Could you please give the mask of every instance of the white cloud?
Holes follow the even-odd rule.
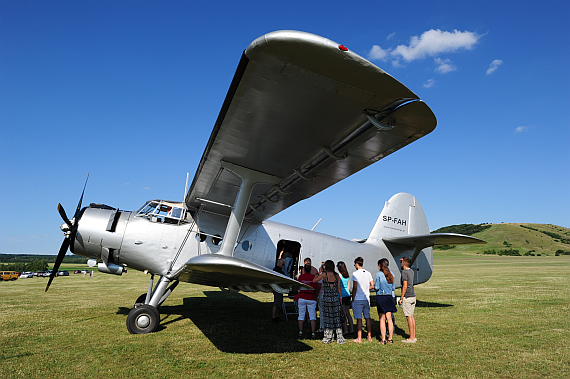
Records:
[[[432,87],[435,83],[435,80],[434,79],[430,79],[425,83],[423,85],[424,88],[428,88]]]
[[[151,188],[147,186],[148,187],[144,187],[141,189],[145,190],[147,190],[151,189]]]
[[[392,32],[394,33],[389,34],[386,39],[389,40],[393,38],[395,36],[396,32]]]
[[[436,67],[435,71],[443,74],[448,73],[454,71],[458,70],[457,69],[453,64],[452,66],[450,59],[446,59],[444,60],[440,58],[435,58],[435,62],[438,66]]]
[[[490,75],[492,73],[497,70],[497,68],[504,62],[501,60],[496,59],[498,60],[493,60],[486,72],[486,75]]]
[[[524,132],[530,129],[532,127],[528,126],[520,126],[515,129],[515,133],[519,133]]]
[[[462,32],[455,29],[453,32],[430,29],[419,36],[411,37],[409,45],[399,45],[394,49],[383,49],[378,45],[374,45],[371,49],[368,55],[369,60],[386,61],[391,60],[393,67],[402,67],[401,61],[409,62],[431,56],[437,57],[439,54],[454,52],[461,49],[470,50],[477,43],[481,36],[473,32],[466,31]],[[444,73],[455,71],[456,67],[451,64],[449,59],[443,60],[440,59],[438,63],[437,72]],[[395,33],[388,35],[387,40],[392,39]]]
[[[403,45],[399,45],[390,53],[394,56],[398,56],[408,62],[428,56],[435,56],[441,53],[453,52],[460,49],[471,49],[477,43],[480,36],[475,33],[467,31],[463,32],[456,30],[452,32],[431,29],[423,33],[420,37],[416,36],[411,37],[409,46]]]
[[[367,57],[371,60],[375,60],[386,61],[390,53],[390,50],[384,50],[379,46],[378,45],[374,45],[371,49]]]
[[[396,68],[403,67],[403,66],[400,62],[399,60],[395,59],[393,60],[392,61],[392,66]]]

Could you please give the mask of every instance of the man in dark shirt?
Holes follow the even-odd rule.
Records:
[[[274,291],[274,301],[272,311],[272,322],[276,323],[282,320],[278,317],[279,311],[283,305],[283,294]],[[281,274],[284,274],[283,269],[285,263],[285,259],[278,259],[277,263],[273,270],[274,271]]]
[[[407,343],[414,343],[417,341],[416,336],[416,324],[414,315],[416,300],[413,284],[414,282],[414,273],[411,269],[411,259],[405,257],[400,260],[402,272],[401,271],[402,294],[399,302],[402,306],[403,311],[408,323],[410,335],[408,339],[401,341]]]

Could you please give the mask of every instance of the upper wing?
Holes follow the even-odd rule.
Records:
[[[399,245],[411,247],[421,246],[426,247],[438,245],[447,245],[470,244],[483,244],[487,243],[486,241],[470,236],[452,233],[435,233],[431,234],[414,236],[394,237],[382,237],[383,241]]]
[[[205,285],[247,291],[258,291],[271,292],[272,290],[285,293],[293,289],[311,289],[313,288],[266,268],[244,260],[228,256],[216,254],[206,254],[193,257],[185,263],[171,278],[186,282]]]
[[[245,50],[185,200],[189,208],[199,208],[202,199],[211,200],[204,206],[211,212],[229,214],[230,208],[211,202],[232,205],[239,189],[239,179],[220,165],[222,160],[282,178],[279,185],[260,184],[255,187],[250,199],[249,219],[262,221],[290,206],[317,193],[429,133],[436,127],[436,118],[428,106],[406,87],[372,63],[332,41],[312,34],[293,31],[278,31],[258,38]],[[372,123],[365,113],[373,117]]]

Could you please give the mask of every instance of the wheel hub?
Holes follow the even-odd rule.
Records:
[[[136,322],[137,326],[141,328],[147,328],[150,324],[151,321],[149,316],[147,315],[141,315],[137,318]]]

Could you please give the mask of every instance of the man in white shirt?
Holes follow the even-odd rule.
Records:
[[[362,268],[363,264],[363,257],[357,257],[354,261],[354,265],[357,270],[353,273],[352,298],[353,315],[357,321],[357,338],[353,340],[353,342],[362,343],[362,317],[366,318],[368,336],[367,337],[368,341],[372,342],[372,336],[371,332],[372,326],[370,316],[370,290],[374,288],[374,282],[371,273]]]

